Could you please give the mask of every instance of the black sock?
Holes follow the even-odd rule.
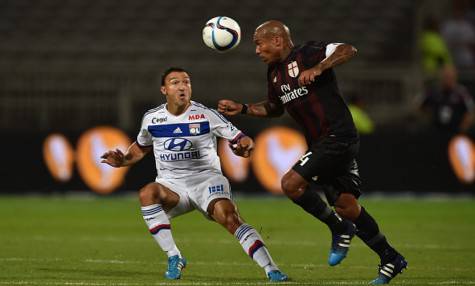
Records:
[[[303,194],[298,198],[292,201],[303,208],[307,212],[326,224],[330,229],[334,233],[341,233],[345,231],[347,227],[343,222],[331,208],[323,201],[318,192],[307,187]]]
[[[354,222],[357,227],[357,236],[374,251],[378,254],[381,260],[382,264],[384,264],[394,259],[398,254],[396,250],[390,246],[385,237],[380,231],[378,226],[376,222],[370,214],[361,206],[361,212],[358,218]]]

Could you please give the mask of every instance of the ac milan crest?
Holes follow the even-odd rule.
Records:
[[[298,66],[296,61],[294,61],[288,64],[288,72],[290,76],[294,78],[298,76],[299,72]]]

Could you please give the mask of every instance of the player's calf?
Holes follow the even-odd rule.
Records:
[[[160,247],[168,256],[168,268],[164,275],[168,279],[179,279],[181,276],[181,271],[186,265],[186,260],[182,258],[179,250],[176,245],[171,232],[170,222],[167,215],[160,204],[155,204],[147,206],[142,206],[141,210],[144,220],[148,227],[151,234]]]
[[[251,226],[247,224],[241,224],[234,234],[239,241],[245,252],[265,271],[267,276],[271,282],[279,282],[288,281],[288,276],[281,272],[273,260],[270,254],[265,246],[262,238],[256,230]]]

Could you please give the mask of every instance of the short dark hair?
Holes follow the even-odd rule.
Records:
[[[170,67],[163,72],[161,76],[161,86],[164,86],[165,84],[165,79],[170,73],[175,72],[184,72],[188,74],[189,74],[189,72],[182,68],[178,67]]]

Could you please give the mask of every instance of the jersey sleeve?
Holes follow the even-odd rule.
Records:
[[[148,125],[146,120],[146,116],[144,116],[142,120],[141,127],[136,139],[137,144],[142,147],[147,147],[152,145],[153,144],[152,137],[149,131],[148,130]]]
[[[325,50],[325,58],[328,57],[335,52],[336,48],[343,43],[329,43],[331,44],[327,44]]]
[[[306,43],[302,50],[304,57],[304,64],[307,69],[314,66],[328,57],[335,51],[336,47],[343,43],[331,43],[310,41]]]
[[[327,43],[323,42],[319,42],[311,41],[306,43],[303,47],[301,51],[303,56],[303,63],[305,67],[306,68],[310,68],[314,66],[326,58],[326,49]]]
[[[232,142],[236,141],[244,135],[242,132],[223,116],[213,109],[208,109],[208,117],[211,131],[215,136],[219,137],[224,138]]]

